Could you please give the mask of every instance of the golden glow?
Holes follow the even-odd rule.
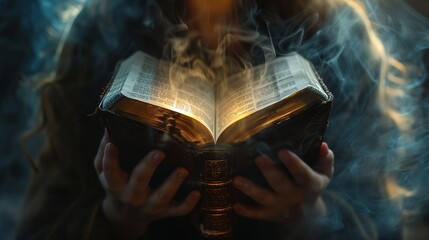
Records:
[[[173,111],[176,112],[186,115],[193,118],[197,118],[191,111],[187,111],[181,108],[179,108],[176,106],[171,106],[169,107],[168,108],[168,109]],[[188,107],[190,110],[190,106]],[[187,104],[191,105],[189,103]]]

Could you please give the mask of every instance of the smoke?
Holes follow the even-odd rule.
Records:
[[[334,14],[328,23],[313,37],[298,47],[298,51],[311,60],[327,81],[329,88],[334,91],[335,104],[326,137],[337,156],[337,173],[333,180],[331,187],[352,203],[359,212],[367,214],[377,224],[381,238],[396,236],[401,219],[401,214],[405,200],[410,208],[417,207],[427,201],[427,136],[428,119],[427,112],[428,102],[424,95],[424,82],[427,78],[423,55],[428,47],[429,25],[428,19],[423,17],[401,1],[329,1],[333,6]],[[394,181],[396,185],[396,193],[413,193],[392,197],[386,189],[386,185]],[[326,45],[325,38],[332,44]]]
[[[425,148],[429,145],[429,102],[427,80],[427,63],[423,60],[429,46],[429,20],[418,13],[401,0],[326,0],[315,1],[293,18],[282,20],[269,17],[256,8],[256,4],[238,0],[240,12],[232,25],[218,29],[221,34],[216,39],[217,47],[209,49],[201,43],[201,36],[189,31],[189,27],[175,14],[182,6],[166,1],[145,1],[143,7],[146,11],[141,13],[134,0],[124,5],[122,1],[102,1],[87,14],[98,21],[97,28],[102,29],[102,40],[92,51],[102,57],[121,50],[124,43],[128,43],[122,28],[143,16],[144,31],[155,34],[154,39],[169,39],[161,44],[165,47],[162,55],[156,57],[172,59],[175,64],[196,70],[205,76],[224,74],[225,76],[264,63],[292,51],[297,51],[313,63],[336,98],[325,138],[336,154],[336,173],[329,187],[349,202],[358,213],[369,217],[376,224],[381,239],[394,238],[400,230],[403,209],[419,209],[428,202],[429,151]],[[30,2],[16,1],[16,14],[22,18],[20,29],[27,34],[29,44],[21,60],[26,61],[18,71],[27,76],[52,71],[57,59],[57,48],[61,46],[64,34],[84,4],[84,0],[55,1],[51,0],[40,0]],[[22,192],[9,195],[0,202],[1,216],[13,216],[12,222],[16,222],[19,213],[5,209],[19,209],[8,199],[18,196]],[[35,107],[33,98],[28,98],[28,87],[18,93],[25,96],[21,100],[28,109],[25,117],[30,116]],[[23,161],[15,157],[5,161],[0,170],[4,172],[18,161]],[[27,126],[28,122],[22,120],[15,128]],[[72,38],[79,42],[82,37],[73,33]],[[331,224],[342,224],[339,218]],[[0,191],[7,192],[2,184]],[[12,124],[2,122],[6,127]],[[21,120],[24,116],[14,116]]]

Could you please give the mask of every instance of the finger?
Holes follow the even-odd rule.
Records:
[[[262,205],[271,205],[275,202],[275,198],[274,193],[257,185],[254,183],[242,177],[238,176],[233,179],[233,185],[238,189],[258,203]]]
[[[327,143],[325,142],[324,141],[321,145],[320,149],[319,158],[323,158],[326,157],[329,151],[329,148]]]
[[[101,174],[105,181],[104,186],[106,190],[117,195],[122,192],[126,184],[127,180],[127,174],[122,171],[119,163],[118,154],[118,150],[113,143],[107,143],[105,147],[104,156],[102,164],[102,172]]]
[[[108,138],[107,131],[105,128],[104,134],[100,142],[96,156],[94,160],[94,166],[98,174],[99,173],[102,171],[102,164],[105,150],[105,146],[108,142]]]
[[[171,201],[176,194],[177,191],[185,179],[188,175],[188,171],[186,169],[182,168],[178,168],[169,176],[160,188],[151,195],[152,196],[149,201],[152,202],[157,205],[164,205]]]
[[[273,221],[275,217],[274,215],[274,211],[271,211],[265,208],[259,208],[251,207],[244,205],[240,203],[236,203],[234,204],[233,205],[233,210],[238,214],[244,217],[253,219],[264,220]]]
[[[181,204],[173,206],[169,209],[167,215],[169,216],[167,217],[183,216],[189,214],[195,207],[199,200],[201,196],[200,192],[196,191],[192,191],[187,197]]]
[[[126,202],[135,205],[141,203],[146,199],[150,192],[149,183],[155,171],[161,162],[165,157],[164,153],[158,150],[154,150],[147,154],[136,166],[133,171],[128,184],[126,188],[124,197]]]
[[[291,191],[295,186],[294,185],[291,181],[289,177],[285,174],[285,171],[283,171],[276,166],[274,162],[267,158],[268,157],[258,156],[255,161],[258,167],[273,190],[278,193],[284,194]]]
[[[278,152],[279,159],[283,162],[298,185],[303,187],[306,189],[313,191],[317,191],[325,187],[329,181],[328,177],[318,174],[312,169],[294,153],[288,150],[282,150]]]
[[[329,149],[328,145],[326,143],[322,143],[320,153],[320,157],[316,164],[315,168],[319,173],[327,176],[330,178],[333,176],[334,170],[334,155],[333,151]]]

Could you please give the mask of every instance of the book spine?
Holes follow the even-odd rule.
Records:
[[[200,179],[202,198],[200,204],[200,228],[204,239],[230,239],[232,232],[231,221],[232,207],[231,209],[230,193],[232,177],[231,170],[232,163],[231,154],[226,151],[212,150],[199,152],[199,156],[201,167],[201,181]]]

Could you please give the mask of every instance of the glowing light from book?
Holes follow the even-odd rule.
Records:
[[[175,105],[174,105],[170,107],[170,110],[172,110],[179,113],[189,116],[194,117],[191,111],[186,111],[182,108],[180,108]]]
[[[177,107],[177,105],[174,105],[167,107],[171,110],[182,114],[190,117],[201,121],[201,119],[199,117],[192,113],[192,111],[189,103],[186,104],[186,105],[188,109],[189,110],[182,109],[184,108]]]

